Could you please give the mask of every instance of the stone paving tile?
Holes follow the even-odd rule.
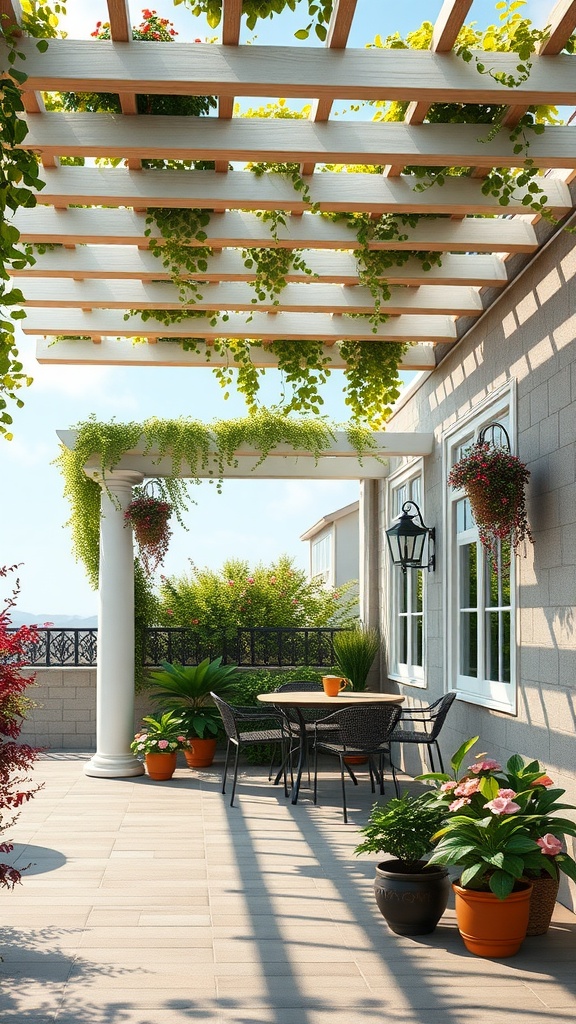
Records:
[[[337,784],[322,775],[322,806],[313,807],[307,789],[296,808],[270,788],[261,769],[244,769],[236,807],[231,808],[219,792],[219,768],[195,775],[180,767],[173,785],[146,780],[99,780],[83,776],[83,757],[43,759],[37,769],[48,785],[22,813],[11,837],[35,854],[36,870],[3,903],[0,986],[5,1002],[1,1024],[214,1024],[502,1024],[573,1024],[576,1007],[576,918],[560,907],[548,937],[527,940],[518,956],[507,961],[485,961],[466,952],[450,909],[433,935],[412,939],[391,934],[380,915],[373,898],[373,858],[355,858],[358,828],[343,825]],[[363,779],[354,799],[354,819],[363,824],[374,799]]]

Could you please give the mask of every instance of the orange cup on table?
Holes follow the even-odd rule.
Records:
[[[333,697],[337,696],[339,693],[349,685],[349,680],[344,677],[333,675],[327,675],[322,678],[323,687],[326,695]]]

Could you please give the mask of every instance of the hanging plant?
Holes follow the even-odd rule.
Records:
[[[135,496],[124,512],[124,519],[131,525],[140,550],[141,561],[146,574],[152,575],[164,559],[167,553],[172,532],[169,525],[169,521],[172,514],[172,505],[153,493],[152,481],[142,488],[138,488]]]
[[[527,518],[525,499],[525,490],[530,474],[525,464],[506,447],[486,442],[483,431],[479,439],[453,467],[448,475],[448,482],[451,487],[464,490],[469,500],[481,542],[496,568],[500,557],[503,569],[509,564],[509,559],[499,553],[500,542],[509,542],[511,550],[516,552],[521,544],[533,540]]]
[[[310,20],[308,25],[296,31],[295,36],[300,39],[307,39],[312,28],[320,41],[325,42],[327,35],[327,27],[333,10],[333,0],[242,0],[242,14],[246,19],[246,26],[250,31],[254,29],[259,19],[273,18],[287,8],[291,11],[295,11],[298,5],[302,4],[307,9]],[[209,26],[214,29],[221,23],[223,0],[184,0],[193,15],[206,15]],[[174,0],[176,6],[183,2],[183,0]]]
[[[211,218],[211,210],[191,208],[150,208],[147,210],[145,236],[150,238],[150,250],[155,257],[159,259],[179,292],[179,298],[182,303],[194,303],[202,297],[199,281],[193,278],[207,271],[209,258],[212,254],[212,248],[205,244],[208,236],[206,230]],[[153,225],[160,231],[163,241],[151,237]],[[194,239],[199,245],[190,245]]]

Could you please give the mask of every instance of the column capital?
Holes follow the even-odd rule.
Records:
[[[108,490],[113,493],[142,484],[144,480],[144,476],[141,472],[129,470],[112,470],[106,472],[105,477],[97,470],[92,470],[87,474],[100,485],[103,490]]]

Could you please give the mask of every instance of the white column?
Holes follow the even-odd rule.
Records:
[[[360,619],[364,626],[380,630],[379,569],[378,484],[377,480],[362,478],[360,482],[359,513],[359,603]],[[368,689],[377,691],[381,689],[381,666],[377,660],[370,672],[367,683]]]
[[[143,765],[129,750],[134,733],[134,579],[132,530],[124,521],[124,511],[132,499],[132,487],[142,482],[143,476],[138,472],[118,471],[107,474],[106,481],[107,488],[103,487],[101,497],[99,608],[97,671],[97,751],[84,768],[85,774],[96,777],[129,777],[143,774]]]

